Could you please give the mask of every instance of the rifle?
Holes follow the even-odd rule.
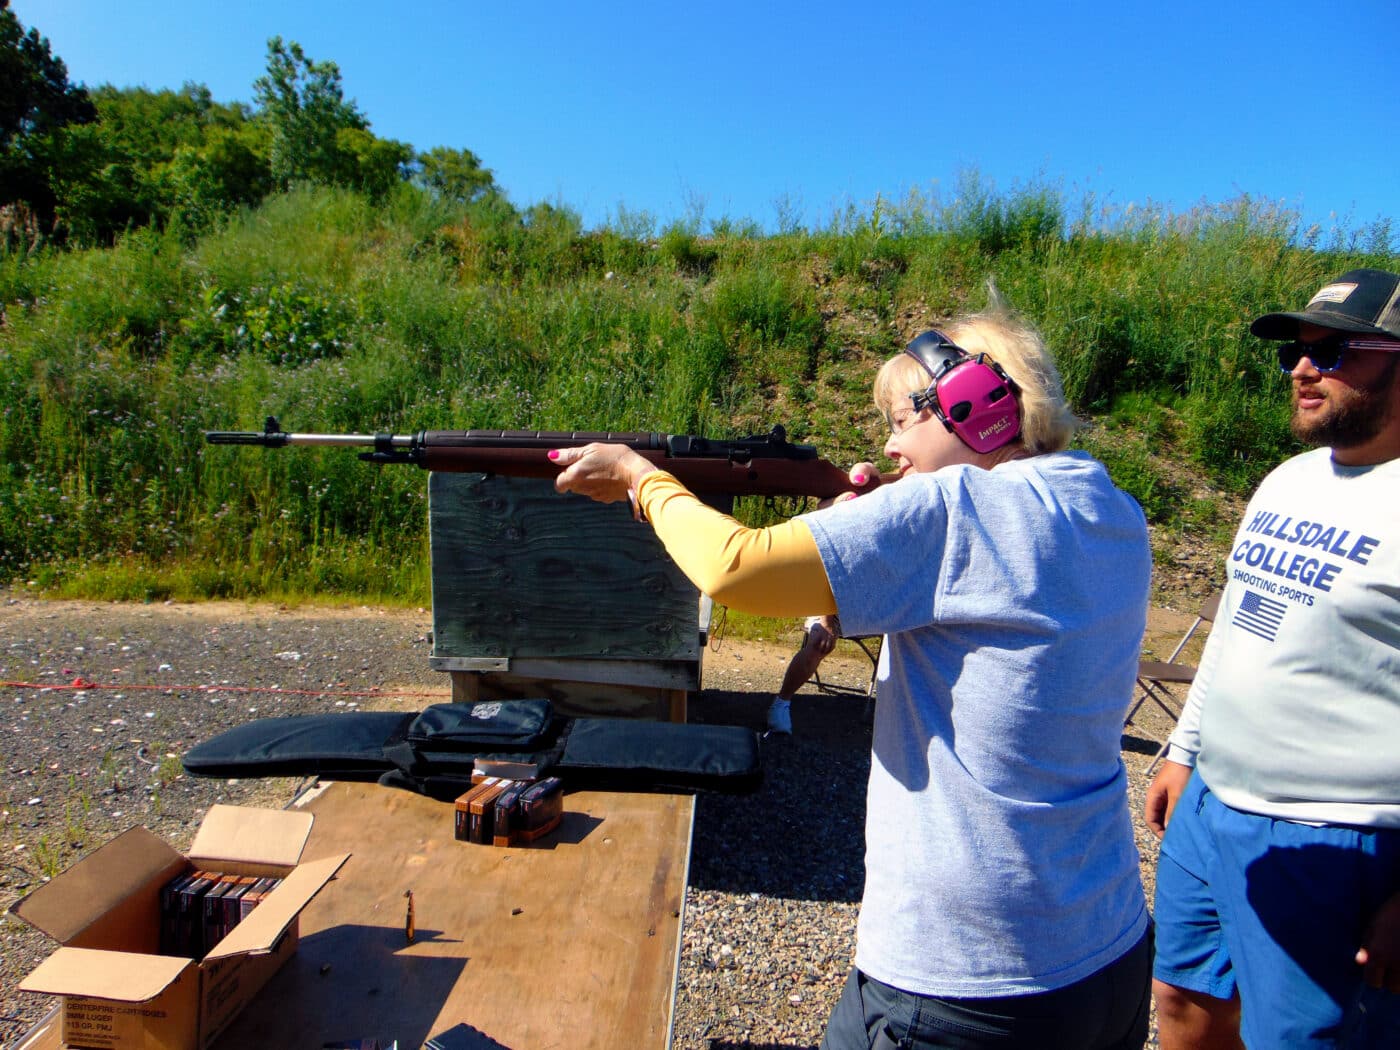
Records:
[[[275,416],[266,418],[264,432],[206,432],[207,443],[219,445],[253,445],[277,449],[288,445],[369,446],[373,451],[358,453],[361,460],[381,464],[412,464],[430,471],[489,473],[528,478],[554,478],[561,469],[546,457],[548,450],[600,442],[625,444],[700,495],[754,495],[829,498],[854,490],[846,471],[819,456],[814,446],[788,443],[784,428],[777,424],[769,434],[734,440],[717,440],[694,436],[647,433],[515,431],[507,430],[425,431],[409,434],[307,434],[283,432]],[[893,481],[897,475],[881,475],[880,481]]]

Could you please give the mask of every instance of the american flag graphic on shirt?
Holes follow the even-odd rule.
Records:
[[[1232,620],[1234,625],[1259,637],[1272,642],[1275,638],[1287,607],[1285,603],[1267,598],[1252,590],[1247,589]]]

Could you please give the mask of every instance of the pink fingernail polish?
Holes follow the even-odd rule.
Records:
[[[547,455],[550,460],[557,460],[560,455],[560,450],[550,450]]]
[[[864,484],[867,479],[865,474],[856,474],[852,479],[855,484]]]

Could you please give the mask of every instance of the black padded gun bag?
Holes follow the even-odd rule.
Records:
[[[468,787],[478,760],[514,764],[538,774],[560,775],[568,788],[591,787],[620,789],[703,788],[742,793],[756,788],[761,778],[759,737],[744,727],[695,725],[614,718],[569,718],[555,715],[547,699],[438,703],[419,713],[363,712],[257,719],[196,745],[182,759],[190,775],[211,777],[316,776],[324,779],[377,781],[450,801]]]

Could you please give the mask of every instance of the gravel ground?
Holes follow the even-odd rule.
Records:
[[[446,678],[428,670],[430,614],[365,608],[324,611],[220,603],[153,606],[41,602],[0,591],[0,905],[9,905],[81,855],[137,823],[184,849],[207,808],[215,802],[281,806],[300,785],[285,779],[230,781],[186,778],[177,760],[187,747],[250,718],[327,711],[341,706],[411,710],[446,698]],[[795,736],[766,746],[764,785],[757,795],[738,798],[704,794],[698,798],[677,999],[674,1046],[681,1050],[718,1050],[731,1047],[797,1048],[815,1046],[850,965],[862,878],[863,799],[870,747],[862,700],[822,694],[809,687],[794,705]],[[691,700],[691,721],[759,725],[791,648],[723,639],[706,655],[705,690]],[[53,950],[53,942],[7,914],[0,917],[0,1043],[9,1045],[50,1008],[51,999],[16,992],[17,982]],[[1146,711],[1123,739],[1135,812],[1140,812],[1145,769],[1167,726],[1157,711]],[[863,687],[870,665],[847,642],[825,665],[825,680]],[[1147,645],[1163,656],[1192,618],[1184,612],[1157,607]],[[1155,839],[1139,826],[1144,879],[1150,893],[1156,854]],[[1199,594],[1178,596],[1177,606],[1194,610]]]

